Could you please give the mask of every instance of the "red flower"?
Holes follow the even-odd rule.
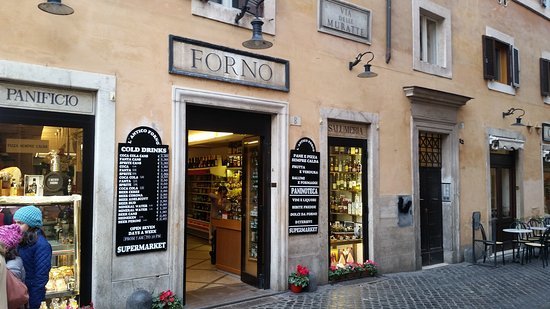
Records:
[[[301,265],[297,265],[297,273],[302,276],[306,276],[309,275],[309,269],[308,271],[307,267]]]

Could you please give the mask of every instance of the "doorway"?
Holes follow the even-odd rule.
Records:
[[[212,294],[220,294],[219,300],[228,301],[229,294],[269,288],[268,272],[269,262],[269,223],[270,145],[271,115],[192,105],[187,105],[186,112],[186,195],[185,199],[186,237],[186,252],[184,280],[187,298],[204,295],[212,300]]]
[[[514,152],[499,150],[498,153],[493,151],[490,155],[491,198],[491,212],[492,228],[496,229],[496,239],[503,240],[512,240],[513,235],[509,233],[504,233],[502,230],[509,227],[516,218],[516,193],[515,170],[515,159]]]
[[[422,266],[444,263],[442,211],[441,186],[442,148],[442,137],[440,134],[427,132],[419,132],[419,182],[420,196],[421,246]]]

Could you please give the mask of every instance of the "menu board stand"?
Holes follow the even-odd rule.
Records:
[[[299,140],[296,144],[295,149],[290,151],[289,196],[289,234],[309,234],[318,232],[319,189],[320,154],[316,151],[314,143],[310,138],[304,137]]]
[[[128,135],[126,142],[118,144],[117,203],[116,240],[116,255],[122,255],[167,250],[168,200],[169,152],[168,145],[163,145],[160,137],[156,131],[149,127],[139,127],[132,130]]]

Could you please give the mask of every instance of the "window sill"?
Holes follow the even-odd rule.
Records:
[[[201,16],[210,19],[215,20],[232,25],[245,28],[252,29],[251,22],[255,17],[251,14],[247,14],[240,20],[238,24],[235,24],[235,17],[241,11],[234,8],[225,7],[222,5],[216,3],[206,2],[199,0],[192,0],[191,7],[193,15]],[[268,34],[275,35],[275,1],[270,1],[263,5],[265,6],[263,20],[264,24],[261,31]]]
[[[546,104],[550,104],[550,96],[547,96],[543,97],[543,102]]]
[[[425,62],[418,59],[415,59],[413,65],[413,69],[417,71],[442,77],[452,79],[452,70],[449,68],[444,67],[437,65]]]
[[[516,95],[516,89],[513,87],[509,85],[503,84],[499,82],[491,81],[487,81],[487,87],[491,90],[492,90],[504,93],[511,95]]]

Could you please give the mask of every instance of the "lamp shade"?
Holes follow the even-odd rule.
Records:
[[[367,78],[374,77],[378,75],[377,73],[371,71],[370,69],[371,65],[370,64],[366,64],[365,66],[364,64],[365,71],[357,75],[357,77],[363,78]]]
[[[40,3],[37,7],[43,11],[56,15],[69,15],[74,13],[74,10],[70,7],[61,3],[61,0],[47,0],[47,2]]]
[[[250,49],[266,49],[272,47],[273,45],[272,43],[263,39],[262,32],[262,27],[263,23],[260,19],[256,18],[251,22],[253,32],[252,37],[251,39],[246,41],[242,43],[243,46]]]

